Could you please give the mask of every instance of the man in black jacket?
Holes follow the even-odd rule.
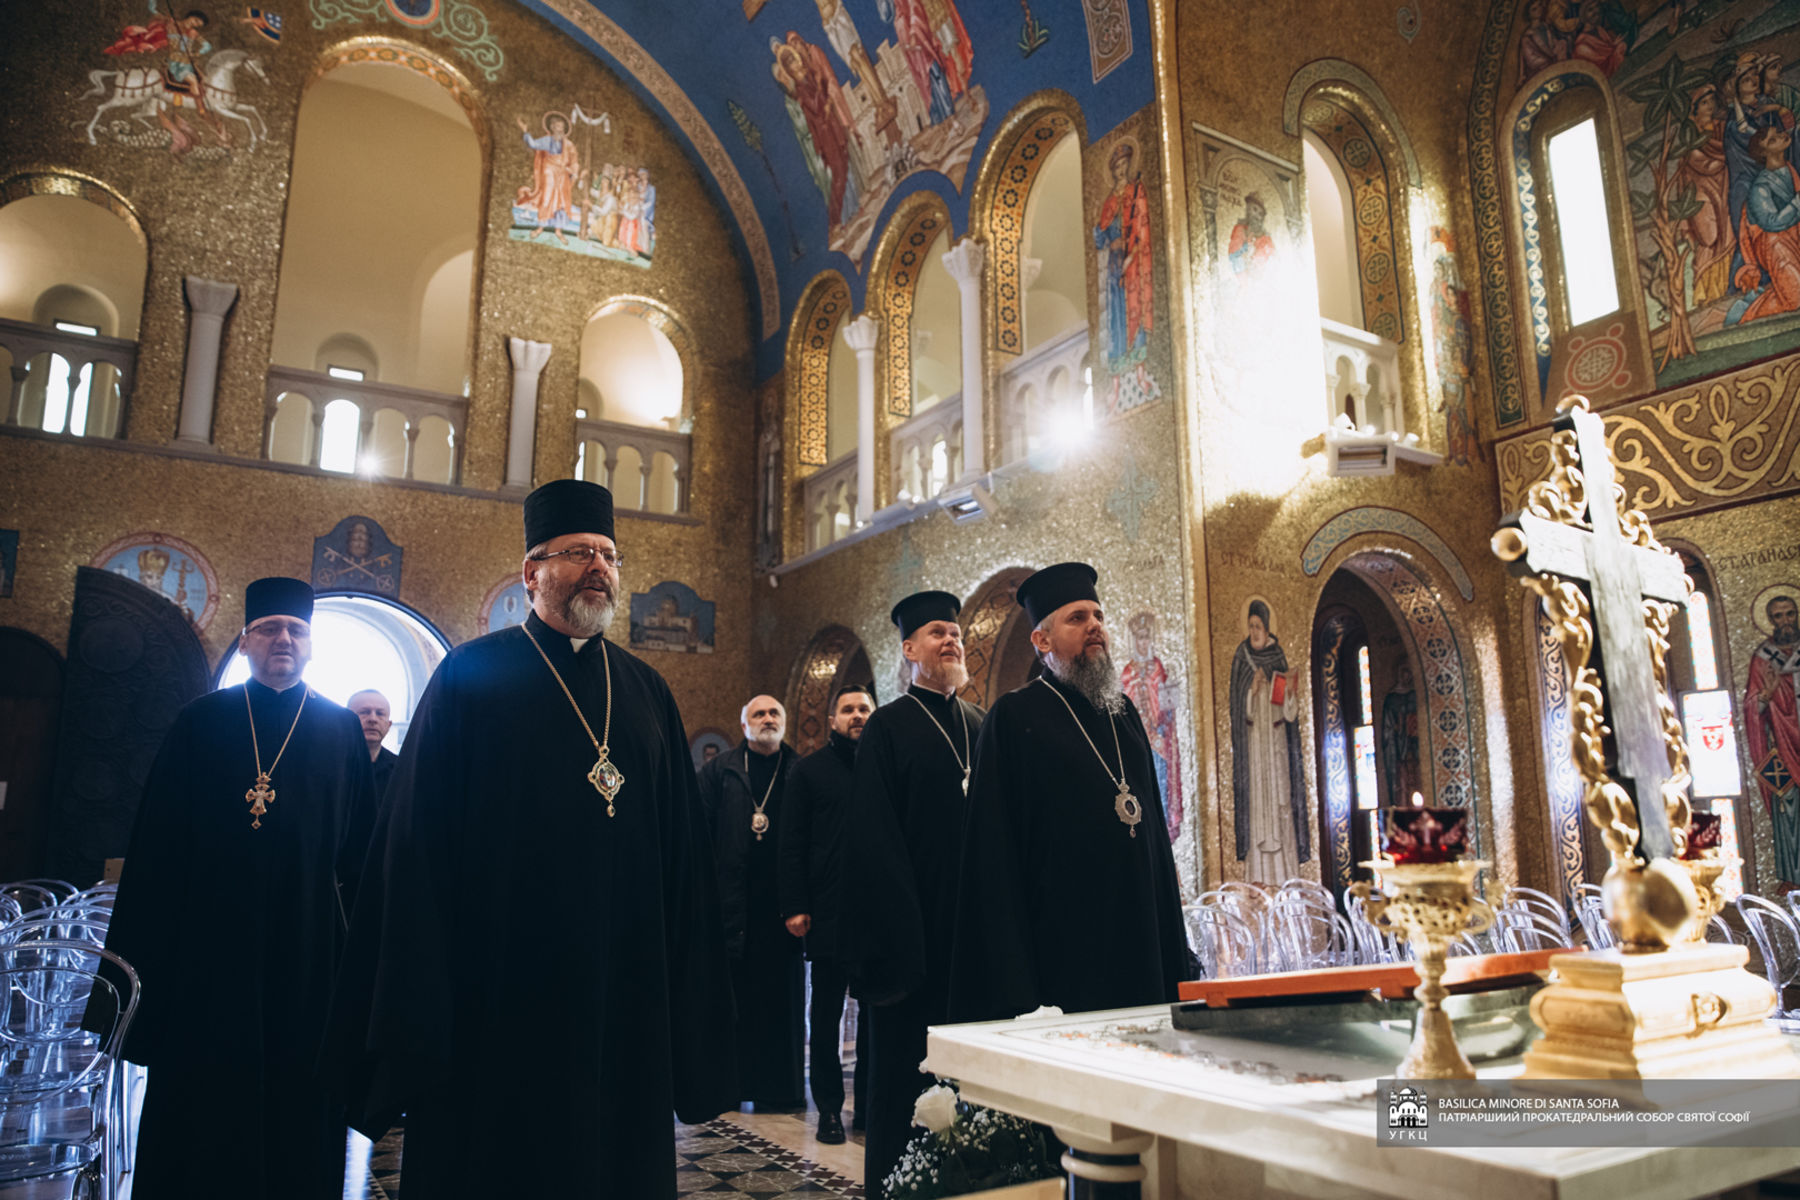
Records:
[[[875,705],[872,690],[863,683],[841,686],[831,701],[828,744],[794,764],[787,783],[780,847],[780,898],[788,932],[803,940],[812,963],[812,997],[810,1019],[810,1085],[819,1116],[817,1139],[824,1144],[841,1144],[846,1139],[841,1114],[844,1098],[840,1029],[848,981],[842,942],[842,872],[844,819],[852,799],[855,749]],[[866,1022],[859,1018],[855,1075],[855,1122],[859,1128],[864,1118]]]
[[[746,740],[702,766],[697,774],[701,800],[709,816],[725,936],[736,1003],[739,1099],[753,1102],[759,1110],[789,1111],[804,1108],[804,970],[800,943],[787,932],[782,916],[777,881],[779,840],[786,820],[783,786],[796,754],[784,741],[786,713],[778,700],[760,694],[747,703],[740,717]]]

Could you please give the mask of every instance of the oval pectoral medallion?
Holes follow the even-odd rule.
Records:
[[[751,827],[758,840],[761,840],[764,834],[770,827],[769,818],[760,811],[753,814]]]
[[[1128,826],[1132,837],[1136,837],[1136,827],[1142,819],[1142,807],[1140,801],[1126,788],[1121,788],[1115,800],[1115,811],[1120,821]]]

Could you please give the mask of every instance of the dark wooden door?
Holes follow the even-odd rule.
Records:
[[[78,570],[56,759],[53,813],[46,866],[47,874],[85,886],[100,880],[105,860],[124,856],[142,792],[161,742],[183,706],[211,688],[204,647],[180,610],[161,595],[127,578],[85,567]]]
[[[64,660],[51,645],[32,634],[15,628],[0,628],[0,721],[0,881],[34,878],[43,874],[57,728],[59,723],[64,677]]]

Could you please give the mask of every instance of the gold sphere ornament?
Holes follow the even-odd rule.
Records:
[[[1690,873],[1677,862],[1658,858],[1648,863],[1616,858],[1602,885],[1605,913],[1619,939],[1620,949],[1629,954],[1658,952],[1687,939],[1701,906]]]

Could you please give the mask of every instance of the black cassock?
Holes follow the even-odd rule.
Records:
[[[854,797],[848,827],[845,949],[853,984],[870,1024],[869,1113],[866,1132],[865,1179],[870,1196],[881,1196],[880,1185],[898,1160],[909,1135],[914,1099],[932,1080],[917,1070],[925,1054],[927,1025],[945,1022],[958,880],[966,807],[963,767],[979,738],[986,713],[977,705],[916,686],[870,716],[856,754]]]
[[[375,788],[375,795],[378,801],[384,796],[388,784],[391,780],[399,761],[398,755],[382,746],[371,764]]]
[[[279,693],[253,681],[200,697],[183,709],[161,746],[136,817],[106,944],[139,972],[142,998],[124,1048],[125,1057],[149,1067],[132,1194],[149,1200],[314,1199],[341,1193],[345,1155],[345,1116],[317,1080],[314,1067],[346,926],[376,809],[367,748],[355,715],[319,695],[299,684]],[[245,796],[258,777],[245,696],[251,697],[263,767],[268,769],[292,726],[293,735],[270,777],[275,796],[255,829]]]
[[[787,820],[784,804],[787,776],[798,755],[784,743],[775,755],[758,754],[742,743],[700,767],[697,780],[702,802],[708,813],[718,876],[723,925],[737,1007],[737,1098],[776,1108],[804,1107],[804,1017],[805,991],[802,941],[787,932],[779,901],[779,845]],[[763,813],[769,823],[760,840],[751,826],[757,803],[766,795]]]
[[[1149,746],[1140,717],[1128,698],[1116,721],[1118,750],[1111,722],[1079,693],[1047,675],[999,699],[983,728],[976,759],[959,892],[956,943],[951,973],[950,1018],[959,1022],[1009,1018],[1048,1004],[1072,1012],[1174,1001],[1188,958],[1176,873]],[[1130,790],[1143,807],[1135,838],[1115,810],[1120,752]]]
[[[491,1196],[670,1197],[675,1194],[672,1108],[684,1121],[706,1121],[731,1106],[732,1008],[711,866],[682,719],[666,683],[653,669],[613,644],[604,648],[613,681],[609,755],[624,778],[613,816],[587,776],[596,759],[593,743],[525,631],[529,628],[574,695],[597,737],[606,729],[606,686],[599,638],[581,652],[532,615],[526,623],[459,646],[438,667],[416,711],[376,831],[333,1007],[325,1069],[350,1098],[352,1125],[377,1138],[405,1112],[404,1200]]]

